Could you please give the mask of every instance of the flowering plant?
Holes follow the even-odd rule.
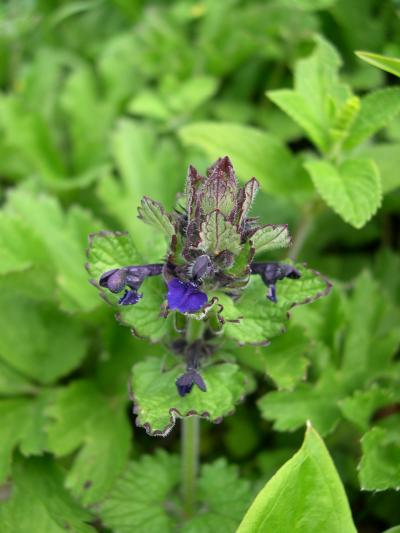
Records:
[[[296,305],[307,303],[327,294],[332,285],[318,273],[291,262],[256,261],[255,255],[290,246],[291,240],[287,225],[261,224],[258,219],[250,216],[250,210],[260,185],[254,177],[240,188],[232,164],[227,156],[217,160],[207,171],[207,176],[201,176],[193,166],[189,167],[185,193],[172,213],[167,213],[160,203],[144,196],[139,209],[139,218],[167,238],[167,251],[163,263],[147,264],[140,258],[127,234],[102,232],[91,235],[88,269],[94,283],[106,301],[118,308],[117,319],[131,328],[133,334],[164,344],[169,356],[162,367],[152,359],[134,365],[131,385],[138,425],[144,425],[149,433],[165,435],[173,426],[176,416],[184,417],[196,414],[217,421],[230,412],[238,401],[253,388],[252,376],[239,368],[232,355],[227,353],[223,342],[233,340],[241,344],[267,345],[272,338],[282,333],[290,309]],[[148,391],[143,385],[145,377],[152,388]],[[173,392],[173,382],[178,390]]]

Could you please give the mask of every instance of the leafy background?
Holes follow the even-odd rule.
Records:
[[[400,90],[397,78],[360,61],[353,52],[362,49],[399,57],[400,6],[397,0],[141,1],[133,0],[39,1],[17,0],[0,5],[0,478],[0,525],[3,532],[116,531],[174,531],[179,520],[179,428],[164,439],[152,438],[135,425],[126,389],[133,362],[146,371],[163,349],[134,338],[113,320],[112,313],[90,285],[84,268],[88,234],[102,229],[129,231],[138,250],[149,261],[160,260],[164,252],[162,239],[136,219],[136,209],[144,193],[172,208],[190,162],[203,170],[218,156],[229,154],[242,181],[256,175],[263,187],[253,212],[268,223],[289,223],[296,240],[290,254],[328,275],[335,285],[330,297],[295,311],[287,333],[265,348],[230,346],[230,351],[243,367],[255,372],[257,389],[219,426],[202,421],[201,513],[184,524],[182,531],[234,531],[258,490],[301,446],[306,420],[323,436],[346,490],[358,532],[380,532],[399,524],[400,448],[399,410],[400,218]],[[270,486],[265,505],[285,486],[288,470],[317,457],[338,489],[336,507],[343,507],[344,498],[319,439],[310,429],[302,448]],[[326,507],[316,482],[303,531],[354,531],[344,508],[344,522],[328,526],[315,521],[315,513]],[[270,518],[275,531],[288,531],[292,526],[286,510],[294,506],[292,498]],[[257,527],[244,520],[241,531]]]

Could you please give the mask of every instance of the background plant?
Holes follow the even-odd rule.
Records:
[[[366,0],[177,2],[14,2],[1,5],[0,172],[1,176],[0,249],[0,431],[1,523],[3,531],[91,531],[174,530],[181,517],[177,428],[164,439],[152,439],[135,426],[126,387],[133,363],[144,365],[148,356],[162,356],[164,349],[131,337],[128,330],[115,324],[110,310],[97,296],[84,269],[87,234],[105,229],[128,230],[139,252],[155,263],[162,258],[163,243],[148,247],[155,233],[135,217],[142,196],[148,195],[172,209],[189,161],[203,171],[216,157],[229,154],[243,182],[255,175],[262,187],[252,212],[267,223],[289,223],[295,239],[289,254],[327,274],[335,285],[330,297],[295,311],[287,332],[266,348],[226,346],[235,361],[256,376],[256,391],[218,426],[202,422],[202,469],[197,491],[202,510],[185,524],[188,531],[236,530],[257,491],[301,446],[306,420],[323,436],[346,490],[358,531],[380,531],[400,523],[397,489],[399,485],[398,363],[399,263],[399,80],[357,59],[355,49],[398,57],[398,2]],[[290,473],[310,454],[331,468],[325,449],[311,429],[302,448],[268,488],[260,513],[269,508],[281,485],[297,487]],[[331,480],[341,502],[346,501],[334,474]],[[272,522],[276,531],[288,529],[288,522]],[[287,504],[277,512],[277,520],[287,517]],[[284,253],[265,254],[267,260],[284,258]]]

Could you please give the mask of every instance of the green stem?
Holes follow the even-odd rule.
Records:
[[[196,488],[199,465],[200,422],[199,416],[190,416],[182,420],[181,433],[181,450],[182,472],[182,488],[183,512],[185,519],[194,515],[196,503]]]
[[[200,418],[194,415],[182,419],[181,428],[181,463],[182,467],[181,478],[181,483],[183,507],[183,512],[185,519],[194,515],[196,503],[196,488],[199,465],[200,427]],[[186,330],[186,341],[190,343],[202,338],[205,326],[204,322],[192,319],[188,319]]]

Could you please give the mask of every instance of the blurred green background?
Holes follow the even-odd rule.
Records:
[[[400,2],[396,0],[239,0],[169,1],[103,0],[62,1],[50,0],[13,0],[0,3],[0,355],[0,411],[4,480],[10,473],[9,458],[18,443],[25,458],[49,450],[61,458],[62,465],[75,471],[69,485],[84,505],[97,501],[111,485],[129,455],[135,458],[160,446],[175,452],[179,446],[177,430],[164,440],[152,439],[135,427],[131,413],[116,430],[109,398],[116,398],[127,412],[126,384],[132,362],[148,354],[162,353],[160,348],[132,338],[129,332],[115,323],[111,312],[88,282],[84,266],[88,233],[103,229],[128,230],[149,261],[162,259],[164,251],[156,236],[135,217],[140,198],[146,194],[171,209],[183,185],[189,162],[203,172],[212,162],[208,152],[185,135],[185,127],[200,120],[252,126],[270,135],[270,143],[282,143],[299,165],[314,149],[300,128],[265,96],[266,91],[292,86],[294,64],[313,50],[315,34],[321,35],[336,47],[343,61],[341,77],[359,95],[397,83],[395,78],[362,62],[353,54],[356,49],[400,56]],[[390,317],[397,317],[400,295],[399,268],[400,186],[400,121],[397,117],[368,143],[385,181],[382,209],[361,229],[354,229],[324,205],[317,211],[298,257],[332,278],[343,293],[354,286],[354,277],[367,268],[378,284],[374,296],[358,307],[378,306],[381,293],[391,305],[384,308]],[[53,393],[81,378],[93,379],[108,413],[96,439],[106,439],[115,430],[115,441],[126,443],[116,469],[86,497],[79,492],[77,478],[85,458],[77,465],[72,454],[80,442],[65,446],[46,430],[46,416],[54,407]],[[253,396],[219,427],[203,423],[202,453],[204,461],[225,455],[250,479],[263,482],[299,447],[303,431],[274,432],[271,423],[261,419],[255,403],[260,394]],[[359,492],[356,467],[360,454],[357,432],[343,419],[326,439],[350,496],[356,523],[363,533],[378,532],[400,522],[398,493]],[[265,223],[288,223],[296,235],[307,202],[279,190],[279,175],[287,170],[278,158],[270,163],[278,176],[269,189],[256,149],[241,136],[249,175],[238,174],[241,181],[255,175],[263,185],[254,210]],[[319,342],[340,347],[343,334],[339,292],[330,308],[317,306],[315,314],[300,316],[296,328],[314,320],[304,353],[312,365],[311,382],[328,355],[310,349]],[[36,421],[17,439],[16,420]],[[274,388],[274,384],[259,377],[260,393]],[[319,313],[327,317],[325,325],[317,322]],[[370,316],[370,330],[377,323]],[[235,153],[228,153],[236,165]]]

